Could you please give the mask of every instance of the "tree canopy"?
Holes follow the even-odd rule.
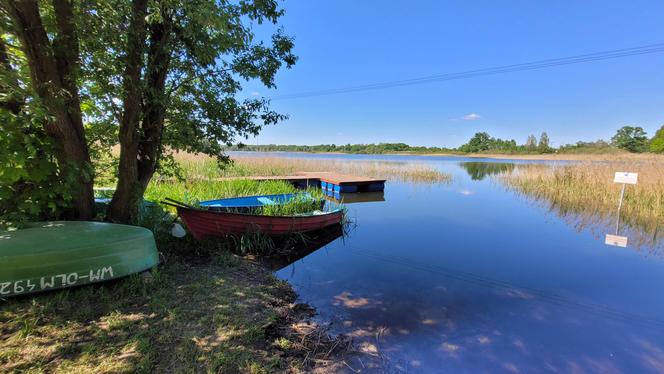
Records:
[[[539,142],[537,146],[538,151],[541,153],[547,153],[551,151],[549,135],[545,132],[543,132],[540,137]]]
[[[459,147],[459,151],[471,153],[487,151],[491,150],[498,151],[516,151],[518,147],[515,140],[505,140],[491,137],[487,132],[479,132],[474,135],[467,143]]]
[[[529,151],[532,152],[536,150],[537,144],[537,140],[535,136],[536,135],[530,135],[528,136],[525,144],[525,148]]]
[[[645,152],[648,148],[648,138],[645,131],[641,127],[625,126],[617,130],[616,134],[611,139],[613,145],[619,148],[632,152]]]
[[[108,159],[110,148],[119,144],[120,156],[110,168],[117,171],[117,189],[108,212],[108,219],[121,222],[132,222],[144,191],[155,172],[169,163],[169,153],[181,150],[204,153],[225,161],[223,148],[242,138],[257,134],[263,126],[277,123],[287,117],[272,110],[266,98],[242,98],[243,81],[257,80],[267,87],[275,88],[275,75],[281,68],[294,66],[293,41],[277,24],[283,13],[276,0],[207,1],[199,0],[143,0],[67,1],[7,0],[2,2],[1,74],[0,83],[2,106],[3,127],[14,127],[13,135],[26,134],[22,139],[25,150],[20,157],[9,155],[6,148],[0,150],[0,162],[16,166],[26,162],[23,175],[2,173],[1,180],[12,180],[11,187],[0,189],[3,202],[24,190],[35,177],[29,170],[43,168],[29,145],[38,142],[49,143],[51,147],[40,147],[41,156],[49,160],[47,176],[71,187],[59,196],[73,218],[90,218],[93,213],[93,178],[99,177],[102,167],[93,168],[92,161]],[[268,37],[259,39],[255,29],[263,27]],[[0,142],[9,142],[10,134],[3,134]]]
[[[656,133],[652,140],[651,139],[650,147],[650,151],[656,153],[664,153],[664,124]]]

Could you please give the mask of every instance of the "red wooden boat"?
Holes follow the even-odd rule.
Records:
[[[169,199],[163,203],[176,207],[178,213],[196,240],[201,240],[207,238],[224,236],[258,231],[271,236],[276,236],[291,233],[307,232],[321,229],[328,226],[341,223],[344,211],[340,208],[327,212],[317,214],[290,216],[271,216],[209,210],[197,208]]]

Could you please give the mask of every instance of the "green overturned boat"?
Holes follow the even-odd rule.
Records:
[[[150,230],[140,227],[98,222],[69,221],[29,223],[25,228],[13,231],[0,231],[0,298],[76,286],[110,280],[147,270],[157,265],[159,260],[153,235]]]

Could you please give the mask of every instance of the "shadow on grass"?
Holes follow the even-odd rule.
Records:
[[[190,371],[235,372],[239,371],[264,372],[298,366],[299,359],[286,357],[272,342],[278,337],[271,335],[271,326],[283,319],[294,296],[288,287],[262,270],[242,263],[232,267],[221,265],[190,265],[172,260],[149,279],[138,276],[100,285],[6,300],[0,307],[0,371],[26,371],[31,370],[79,372],[161,372]]]

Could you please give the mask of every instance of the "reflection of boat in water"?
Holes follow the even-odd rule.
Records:
[[[342,224],[338,224],[304,234],[293,242],[289,243],[282,243],[278,244],[282,249],[282,253],[259,259],[261,262],[273,271],[279,270],[301,259],[343,236],[344,232]]]
[[[350,193],[334,193],[330,191],[326,191],[326,198],[330,201],[347,204],[355,203],[372,202],[381,202],[385,201],[384,193],[383,191],[377,192]]]

